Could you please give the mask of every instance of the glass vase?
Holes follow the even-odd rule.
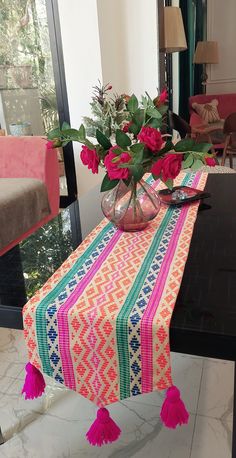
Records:
[[[118,228],[123,231],[139,231],[144,229],[148,226],[149,222],[155,218],[160,209],[160,200],[158,195],[154,189],[146,182],[143,179],[136,183],[133,179],[133,177],[128,187],[121,179],[116,187],[106,193],[103,197],[101,205],[104,215]]]

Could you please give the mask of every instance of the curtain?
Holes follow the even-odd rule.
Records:
[[[201,76],[203,70],[201,65],[194,65],[193,62],[194,54],[197,42],[202,41],[206,39],[206,31],[207,27],[206,22],[206,0],[181,0],[179,5],[181,9],[185,31],[188,49],[185,51],[179,53],[179,115],[188,121],[189,117],[188,100],[191,95],[202,93]]]

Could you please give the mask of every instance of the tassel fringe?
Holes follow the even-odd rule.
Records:
[[[109,411],[105,408],[100,408],[97,412],[97,418],[91,426],[89,430],[86,435],[87,439],[92,446],[101,446],[105,444],[111,443],[115,441],[119,438],[121,431],[114,421],[110,418]]]
[[[40,371],[34,366],[30,363],[27,363],[26,368],[25,366],[26,374],[24,385],[22,390],[22,394],[25,394],[25,399],[33,399],[39,397],[43,394],[46,385],[44,379],[44,378]]]
[[[175,386],[173,386],[168,389],[166,393],[166,397],[163,404],[160,415],[162,421],[165,426],[169,428],[175,429],[177,425],[188,424],[189,414],[186,409],[184,404],[180,397],[180,390]]]

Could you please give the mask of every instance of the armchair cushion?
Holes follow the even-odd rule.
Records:
[[[39,180],[28,178],[0,178],[0,213],[1,217],[0,232],[0,251],[6,246],[26,232],[37,223],[50,214],[50,209],[48,200],[47,189],[44,183]]]
[[[46,139],[38,136],[17,137],[5,136],[0,137],[0,181],[7,183],[4,179],[8,179],[8,190],[6,193],[2,183],[1,194],[2,203],[0,209],[0,221],[2,226],[0,232],[0,256],[58,214],[59,208],[59,169],[56,149],[50,150],[46,150]],[[29,201],[24,197],[29,192]],[[5,243],[7,239],[12,241],[9,243]],[[12,199],[16,199],[14,206]],[[35,204],[32,205],[33,196]],[[3,225],[4,227],[4,238],[3,235]],[[4,225],[1,223],[4,219]],[[1,246],[5,246],[2,250]],[[24,206],[24,213],[22,206]]]
[[[207,122],[208,123],[214,123],[221,120],[220,119],[220,118],[217,107],[218,105],[218,101],[217,99],[213,99],[213,100],[204,104],[200,104],[196,102],[192,104],[192,108],[199,114],[203,121]]]

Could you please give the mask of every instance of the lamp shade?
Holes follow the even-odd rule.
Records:
[[[218,43],[215,41],[199,41],[197,44],[196,50],[194,56],[194,63],[197,64],[216,64],[219,62],[218,49]]]
[[[160,21],[160,51],[168,53],[178,52],[187,49],[187,45],[183,23],[181,9],[178,7],[164,7],[162,13],[162,17]]]

